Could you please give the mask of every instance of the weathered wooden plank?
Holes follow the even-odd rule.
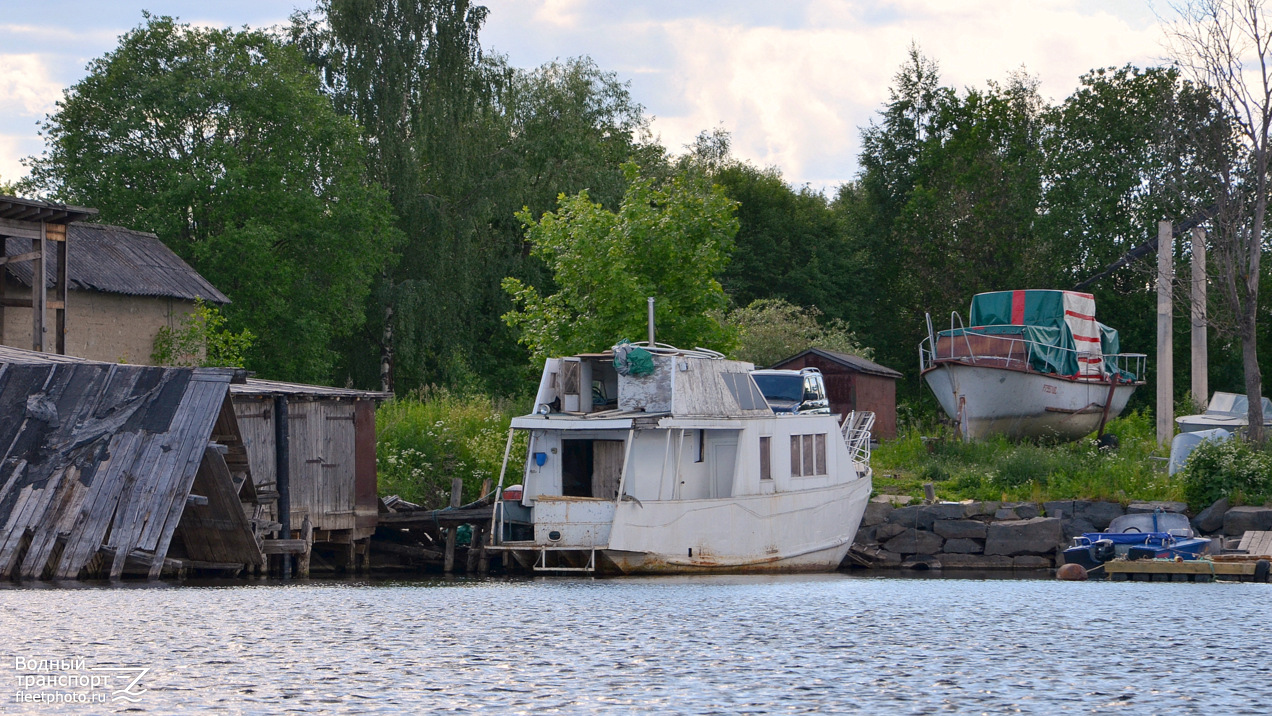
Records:
[[[98,465],[98,473],[93,482],[81,513],[82,518],[72,532],[55,575],[57,579],[75,579],[102,546],[113,520],[121,494],[131,490],[135,477],[128,468],[132,466],[144,443],[140,435],[132,432],[114,435],[109,444],[109,456]]]
[[[194,419],[183,444],[191,453],[181,472],[173,475],[173,487],[166,517],[161,521],[157,540],[153,541],[155,554],[161,558],[165,556],[185,507],[185,497],[190,492],[200,464],[209,451],[208,442],[228,394],[229,376],[200,376],[196,375],[191,385],[198,385],[192,407]],[[232,492],[232,482],[229,471],[219,453],[211,451],[215,456],[218,472]],[[158,559],[151,570],[150,578],[158,578],[163,564]],[[241,508],[236,505],[232,514],[241,514]]]
[[[308,546],[307,540],[303,539],[265,539],[262,548],[262,552],[267,555],[280,554],[302,554],[307,551]]]
[[[164,467],[155,484],[156,500],[150,518],[138,537],[137,548],[158,552],[157,545],[170,517],[174,520],[173,529],[182,509],[207,443],[216,414],[210,412],[206,383],[190,380],[165,439],[170,447]]]

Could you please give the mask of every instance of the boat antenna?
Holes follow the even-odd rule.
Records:
[[[651,348],[655,346],[655,301],[654,297],[647,297],[648,315],[648,344]]]

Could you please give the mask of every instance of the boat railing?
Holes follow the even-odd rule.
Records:
[[[1057,351],[1068,353],[1079,359],[1102,359],[1106,373],[1111,365],[1126,380],[1133,382],[1143,380],[1146,364],[1146,354],[1140,353],[1103,354],[1095,351],[1081,351],[1077,349],[1043,344],[1020,335],[996,335],[966,328],[956,311],[951,316],[951,329],[937,334],[932,328],[930,316],[927,321],[928,334],[919,344],[920,372],[933,368],[938,361],[947,360],[967,361],[974,365],[985,365],[1018,370],[1029,370],[1036,350]],[[973,346],[971,335],[976,336],[976,344],[979,348]],[[951,339],[943,342],[938,339],[946,335]]]
[[[859,411],[853,410],[845,417],[841,425],[841,431],[853,462],[869,465],[871,433],[875,419],[875,413],[871,411]]]

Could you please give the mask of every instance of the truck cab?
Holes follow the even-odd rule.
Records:
[[[751,375],[772,410],[778,414],[831,414],[823,377],[818,368],[805,368],[800,370],[752,370]]]

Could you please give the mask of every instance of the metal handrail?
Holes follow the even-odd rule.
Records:
[[[870,460],[870,449],[871,433],[875,419],[875,413],[871,411],[859,411],[853,410],[845,417],[841,425],[841,431],[850,455],[853,461],[868,465]]]
[[[1142,380],[1145,371],[1146,353],[1127,353],[1107,354],[1055,346],[1047,346],[1048,350],[1059,350],[1087,357],[1097,356],[1104,360],[1112,360],[1114,366],[1117,370],[1130,373],[1135,381]],[[922,372],[934,366],[937,361],[943,358],[937,354],[937,334],[931,333],[919,343],[920,368]],[[1002,336],[986,334],[977,334],[984,339],[1025,344],[1024,359],[1027,366],[1034,345],[1040,345],[1039,342],[1015,336]],[[967,334],[968,329],[960,326],[967,350],[968,355],[957,357],[969,359],[975,365],[978,359],[983,360],[989,356],[979,355],[972,349]],[[1015,346],[1010,346],[1005,357],[1008,367],[1014,362]],[[954,315],[951,319],[951,332],[959,329],[954,327]],[[955,358],[952,347],[949,355],[944,358]],[[1003,356],[993,356],[1002,360]]]

